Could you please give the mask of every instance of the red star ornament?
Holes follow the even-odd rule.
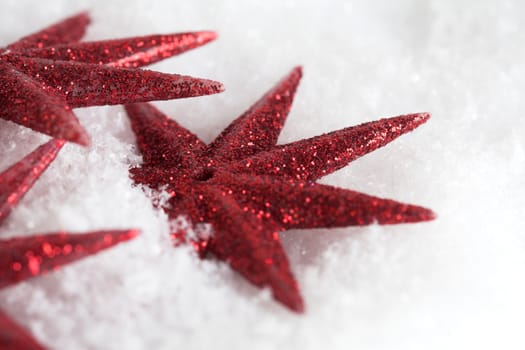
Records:
[[[121,242],[131,239],[137,235],[137,230],[107,230],[78,234],[62,232],[0,240],[0,289],[4,288],[25,280],[57,269],[62,266],[111,247]],[[64,144],[62,140],[53,140],[41,146],[21,160],[0,174],[0,223],[5,220],[13,208],[52,162]],[[14,322],[4,313],[0,309],[0,349],[11,349],[15,350],[28,349],[45,349],[29,333]]]
[[[213,230],[212,238],[194,242],[203,254],[209,252],[219,259],[228,262],[234,270],[259,287],[269,286],[275,299],[297,312],[303,311],[304,304],[279,238],[279,231],[301,228],[341,227],[354,225],[410,223],[434,219],[434,214],[429,209],[375,197],[349,190],[316,183],[317,179],[339,169],[355,159],[384,145],[424,123],[430,116],[425,112],[380,120],[283,145],[276,145],[279,134],[284,124],[302,74],[301,68],[297,67],[286,77],[242,115],[234,121],[210,144],[206,145],[193,134],[148,104],[133,104],[126,107],[143,161],[142,166],[129,169],[135,183],[166,190],[171,196],[164,209],[171,220],[183,214],[194,223],[211,223]]]
[[[165,74],[138,68],[184,52],[205,44],[217,36],[212,32],[200,32],[157,35],[91,42],[78,42],[83,36],[90,21],[87,13],[81,13],[24,38],[0,50],[0,118],[11,121],[58,139],[62,139],[84,145],[89,145],[89,137],[73,113],[71,108],[183,98],[212,94],[223,91],[223,85],[214,81],[173,74]]]

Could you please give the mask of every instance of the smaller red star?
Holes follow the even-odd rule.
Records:
[[[156,189],[164,188],[171,196],[164,209],[171,220],[183,214],[194,223],[212,223],[213,237],[195,243],[202,253],[209,252],[219,259],[228,262],[233,269],[257,286],[270,286],[276,299],[295,311],[303,311],[303,301],[281,244],[278,232],[290,229],[352,226],[356,225],[405,223],[432,220],[435,214],[426,208],[375,197],[349,190],[316,183],[318,179],[339,169],[355,159],[387,144],[399,136],[414,129],[428,120],[429,114],[419,113],[380,120],[283,145],[275,145],[290,109],[302,73],[300,66],[294,70],[241,116],[234,121],[210,144],[206,145],[194,135],[150,105],[138,104],[126,106],[139,149],[143,156],[143,165],[129,170],[135,182]]]
[[[222,92],[224,87],[218,82],[174,74],[165,74],[138,68],[184,52],[205,44],[217,36],[212,32],[199,32],[144,36],[121,39],[78,43],[83,36],[90,21],[87,14],[81,13],[24,38],[0,50],[0,117],[59,139],[63,139],[85,145],[89,144],[89,137],[72,112],[72,108],[192,97]]]
[[[25,280],[57,269],[62,266],[111,247],[121,242],[134,238],[137,234],[137,230],[106,230],[79,234],[61,232],[0,240],[0,289],[4,288]],[[0,174],[0,223],[5,220],[11,211],[56,157],[65,141],[53,140],[41,146],[18,162]],[[27,331],[16,324],[4,313],[0,311],[0,349],[45,349]]]

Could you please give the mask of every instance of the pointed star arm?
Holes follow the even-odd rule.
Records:
[[[218,258],[229,262],[232,268],[238,272],[255,285],[262,287],[269,286],[275,298],[294,311],[303,312],[304,305],[295,279],[291,271],[287,257],[281,245],[279,236],[274,225],[270,221],[265,222],[245,211],[237,204],[235,200],[219,190],[208,186],[202,186],[202,199],[199,204],[203,207],[203,213],[208,221],[212,223],[214,230],[214,235],[208,246],[210,251]]]
[[[0,118],[5,119],[51,136],[56,138],[63,139],[85,145],[89,144],[89,138],[87,134],[80,124],[78,120],[67,105],[63,96],[50,87],[43,88],[42,83],[22,73],[9,64],[5,62],[0,61],[0,75],[3,81],[0,87],[0,106],[6,106],[0,109]]]
[[[10,59],[12,64],[31,75],[38,76],[41,81],[54,87],[64,95],[68,104],[72,107],[80,107],[100,105],[109,105],[156,100],[164,100],[199,96],[217,93],[223,91],[223,85],[214,81],[173,74],[167,74],[146,70],[117,68],[93,64],[87,64],[75,62],[55,61],[20,57]]]
[[[18,237],[0,241],[0,289],[27,279],[49,272],[67,264],[109,248],[121,242],[129,240],[137,236],[138,232],[134,230],[116,230],[112,231],[99,231],[77,234],[63,232],[27,237]]]
[[[202,46],[216,38],[216,33],[209,31],[193,32],[135,37],[112,40],[85,42],[41,48],[24,51],[23,55],[28,57],[70,61],[98,64],[105,64],[117,67],[131,67],[136,68],[152,64],[162,60],[185,52],[192,49]]]
[[[126,111],[130,120],[133,131],[136,136],[139,149],[143,157],[143,163],[151,166],[161,165],[166,167],[189,168],[193,166],[197,163],[197,156],[202,153],[205,146],[203,142],[194,134],[165,115],[151,104],[134,104],[125,106]]]
[[[352,161],[389,143],[401,135],[414,129],[428,120],[430,116],[428,113],[419,113],[383,119],[343,129],[322,135],[284,145],[277,146],[273,149],[236,162],[231,164],[231,170],[261,175],[283,176],[301,180],[313,181],[331,173],[345,166]]]
[[[11,44],[7,48],[8,50],[18,52],[33,48],[40,48],[58,44],[64,44],[78,41],[83,37],[90,22],[90,18],[86,12],[82,12],[50,26],[38,32],[25,37]]]
[[[18,162],[0,174],[0,223],[5,219],[14,207],[42,174],[56,157],[58,153],[64,144],[64,141],[58,140],[52,140],[38,148]]]
[[[238,160],[250,156],[259,152],[268,150],[276,144],[280,133],[290,110],[295,94],[298,85],[302,75],[302,71],[301,67],[296,67],[273,88],[243,114],[231,123],[209,146],[210,156],[218,161],[229,160]]]
[[[9,349],[32,350],[45,350],[45,348],[36,341],[31,335],[28,331],[18,325],[6,314],[0,310],[0,349]]]
[[[217,176],[216,180],[224,190],[231,193],[241,205],[251,209],[252,213],[262,218],[270,217],[284,229],[325,228],[353,226],[357,225],[410,223],[433,220],[435,216],[431,210],[417,206],[380,198],[349,190],[321,184],[272,178],[267,176],[253,177],[246,175],[232,174],[223,174]]]

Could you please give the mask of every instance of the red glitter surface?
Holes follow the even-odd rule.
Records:
[[[137,230],[125,230],[123,231],[100,231],[85,233],[70,233],[64,232],[44,234],[28,237],[19,237],[0,241],[0,289],[25,280],[55,270],[60,267],[113,246],[119,243],[137,237]]]
[[[318,178],[333,172],[359,157],[387,144],[399,136],[414,129],[428,120],[429,113],[405,115],[372,122],[284,145],[275,145],[291,106],[302,72],[298,66],[246,112],[234,121],[210,144],[206,145],[195,135],[148,104],[135,104],[126,106],[139,149],[143,156],[143,165],[129,169],[131,176],[136,183],[165,189],[171,197],[163,208],[171,219],[184,215],[195,224],[207,222],[212,224],[214,234],[208,241],[192,242],[203,256],[209,253],[229,263],[231,267],[255,285],[270,287],[276,299],[294,311],[300,312],[304,310],[303,300],[281,244],[278,232],[293,228],[341,227],[354,225],[407,223],[432,220],[434,213],[426,208],[375,197],[341,188],[315,183]],[[176,232],[174,236],[180,243],[182,233]]]
[[[0,347],[5,350],[43,350],[45,349],[42,345],[38,344],[36,340],[23,328],[17,324],[7,315],[0,310]]]
[[[113,246],[120,242],[134,238],[139,233],[135,230],[107,230],[77,234],[63,232],[0,240],[0,289],[39,275],[44,274],[65,265]],[[18,162],[0,174],[0,224],[5,220],[13,208],[52,162],[64,144],[62,140],[53,140],[41,146]],[[0,349],[44,349],[28,332],[16,324],[6,315],[0,311]]]
[[[222,84],[209,80],[137,69],[141,67],[203,45],[216,38],[215,33],[205,31],[201,32],[158,35],[120,39],[79,43],[89,23],[89,17],[85,12],[67,19],[39,32],[24,38],[0,50],[0,76],[2,80],[0,87],[0,117],[54,137],[84,145],[89,144],[89,138],[71,109],[77,107],[131,103],[192,97],[217,93],[223,91]]]
[[[39,147],[20,161],[9,168],[0,174],[0,222],[9,214],[12,209],[32,186],[55,158],[64,144],[64,141],[58,140],[53,140]]]

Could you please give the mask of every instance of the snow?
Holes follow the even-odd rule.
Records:
[[[433,208],[439,216],[435,222],[410,225],[285,232],[282,237],[308,308],[304,315],[293,314],[272,300],[269,290],[256,290],[222,263],[199,260],[189,247],[172,249],[165,215],[151,208],[150,201],[139,187],[132,187],[126,169],[139,161],[130,127],[120,106],[76,110],[94,141],[89,150],[67,144],[58,158],[3,225],[0,234],[6,237],[61,230],[81,231],[105,228],[141,228],[141,237],[40,279],[35,279],[0,292],[0,305],[52,349],[407,349],[524,348],[522,326],[525,316],[525,237],[525,122],[523,118],[525,82],[525,3],[520,1],[366,0],[320,2],[308,1],[80,1],[56,0],[52,1],[4,0],[0,17],[0,43],[7,43],[77,11],[89,9],[94,20],[86,37],[90,40],[155,33],[207,29],[218,30],[220,39],[205,47],[155,65],[154,69],[211,78],[225,83],[227,92],[214,96],[155,104],[208,142],[295,65],[303,64],[305,74],[280,142],[287,142],[382,117],[429,110],[434,117],[424,126],[326,178],[323,182]],[[1,170],[47,139],[12,123],[0,121],[0,160]]]

